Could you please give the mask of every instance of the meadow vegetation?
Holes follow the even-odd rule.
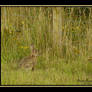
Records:
[[[1,7],[1,84],[4,85],[92,85],[92,73],[92,8],[90,7]],[[30,48],[29,49],[30,44],[34,44],[34,45],[39,52],[41,52],[40,56],[37,57],[37,63],[34,71],[27,71],[24,69],[17,69],[13,68],[16,67],[19,60],[20,60],[31,53]]]

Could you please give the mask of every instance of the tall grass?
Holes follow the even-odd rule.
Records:
[[[44,81],[43,84],[50,84],[49,80],[50,72],[46,70],[49,69],[50,70],[54,73],[55,72],[57,77],[56,78],[54,83],[54,79],[51,80],[51,84],[74,84],[73,80],[69,81],[68,75],[70,74],[70,76],[75,77],[75,84],[81,84],[76,82],[76,77],[78,78],[79,76],[84,78],[88,76],[89,73],[92,78],[92,70],[91,65],[92,65],[88,60],[89,57],[92,57],[92,8],[90,7],[39,7],[2,7],[1,10],[1,54],[2,74],[2,84],[28,84],[26,83],[32,84],[42,84],[42,81]],[[16,81],[16,74],[17,72],[14,73],[13,74],[9,65],[10,64],[14,65],[19,60],[24,57],[29,55],[31,52],[29,48],[30,44],[34,44],[34,45],[38,50],[41,54],[38,58],[38,63],[36,67],[38,71],[34,71],[36,72],[32,73],[33,77],[31,79],[33,78],[33,83],[30,82],[32,82],[30,79],[26,80],[30,75],[26,76],[28,77],[23,77],[23,74],[20,73],[23,71],[18,71],[18,74],[24,78],[25,79],[19,79],[23,82],[18,83],[18,78]],[[45,77],[43,74],[44,71],[48,72],[46,82],[44,79],[40,79]],[[39,81],[35,81],[34,77],[38,76],[38,72],[41,73],[39,79]],[[62,75],[65,79],[58,77]],[[61,73],[61,75],[58,74],[61,72],[67,73],[65,74]],[[7,77],[7,73],[11,74],[11,75]],[[53,72],[53,68],[57,69],[56,70]],[[8,72],[7,68],[10,68]],[[59,69],[59,73],[57,70],[58,69]],[[72,73],[76,72],[76,74]],[[12,79],[14,79],[14,83]],[[57,29],[56,30],[56,31],[53,30]],[[24,74],[26,74],[25,71]],[[67,81],[64,80],[68,79],[67,80]]]

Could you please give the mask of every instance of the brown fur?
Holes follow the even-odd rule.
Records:
[[[19,68],[21,68],[34,70],[35,66],[37,62],[37,52],[32,45],[31,47],[30,47],[32,52],[31,55],[24,58],[19,61],[18,69]]]

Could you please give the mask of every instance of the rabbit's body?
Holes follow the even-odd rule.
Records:
[[[34,70],[34,68],[37,62],[37,58],[38,54],[37,56],[37,51],[35,50],[33,46],[31,46],[31,51],[32,51],[31,55],[24,58],[19,61],[18,68],[21,68]]]
[[[21,68],[34,70],[34,68],[37,62],[37,60],[35,56],[31,55],[31,56],[26,57],[22,59],[19,63],[18,67]]]

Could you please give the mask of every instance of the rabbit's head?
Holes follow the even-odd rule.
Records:
[[[32,44],[30,45],[30,49],[32,52],[36,52],[36,49],[34,45]]]
[[[33,51],[34,49],[34,45],[32,43],[30,46],[30,50]]]
[[[30,51],[31,49],[32,53],[34,56],[38,56],[38,51],[36,47],[35,49],[35,47],[32,43],[30,46]]]

